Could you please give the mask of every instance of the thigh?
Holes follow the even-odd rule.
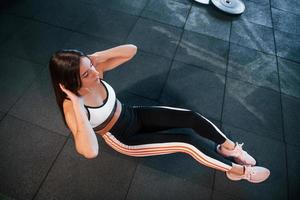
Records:
[[[140,121],[139,132],[151,132],[164,130],[174,128],[190,128],[194,130],[198,134],[219,144],[223,143],[227,138],[215,125],[199,113],[186,109],[178,108],[174,107],[158,106],[145,106],[141,107],[135,107],[137,117]]]
[[[172,107],[160,106],[137,106],[139,107],[134,107],[135,112],[136,110],[137,116],[140,120],[141,124],[139,132],[148,132],[159,131],[168,129],[173,128],[192,128],[192,125],[194,121],[194,112],[190,110],[186,109]]]

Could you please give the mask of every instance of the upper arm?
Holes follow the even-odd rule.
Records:
[[[98,153],[98,145],[97,148],[97,152],[96,154],[92,147],[88,145],[87,145],[86,141],[81,138],[84,138],[80,136],[77,132],[78,131],[76,117],[73,108],[72,102],[70,101],[64,101],[63,106],[65,118],[67,124],[73,135],[74,140],[75,144],[75,147],[78,153],[82,155],[87,158],[94,158]]]
[[[95,65],[96,70],[100,72],[100,71],[103,72],[111,70],[120,65],[126,62],[131,59],[135,55],[137,51],[137,47],[133,45],[129,44],[130,45],[122,45],[112,48],[94,53],[88,56],[92,59],[94,65]]]
[[[65,120],[68,126],[74,137],[75,138],[77,131],[77,127],[75,115],[72,104],[72,102],[68,100],[65,100],[63,104],[63,108],[64,112]]]
[[[80,142],[77,136],[77,124],[75,114],[73,108],[72,102],[68,100],[66,102],[65,100],[63,104],[65,119],[67,124],[73,136],[75,144],[75,147],[77,151],[79,154],[83,154],[80,149]]]
[[[102,62],[96,65],[95,67],[98,72],[102,72],[102,73],[113,69],[122,64],[131,59],[131,57],[127,58],[120,58],[122,57],[118,58],[110,59],[104,62]]]

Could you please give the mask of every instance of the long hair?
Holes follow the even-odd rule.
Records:
[[[52,82],[56,98],[56,101],[64,121],[65,125],[68,127],[66,122],[64,113],[63,108],[63,103],[66,98],[67,100],[67,95],[60,89],[59,83],[63,85],[67,89],[79,96],[78,90],[81,88],[82,84],[80,77],[80,59],[83,57],[87,57],[87,55],[80,51],[71,49],[62,50],[58,51],[51,56],[49,63],[49,69]]]

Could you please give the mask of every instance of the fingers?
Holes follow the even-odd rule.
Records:
[[[63,85],[59,83],[59,85],[62,91],[63,90],[64,92],[65,89]]]
[[[88,57],[90,60],[93,66],[94,65],[95,66],[97,62],[97,58],[98,59],[95,55],[91,54],[93,55],[88,55]]]
[[[59,83],[59,85],[61,89],[64,93],[68,94],[68,90],[64,87],[64,85]]]

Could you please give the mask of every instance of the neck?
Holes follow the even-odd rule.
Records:
[[[90,87],[88,88],[82,88],[79,90],[79,94],[83,96],[86,96],[91,95],[96,93],[96,87]]]

